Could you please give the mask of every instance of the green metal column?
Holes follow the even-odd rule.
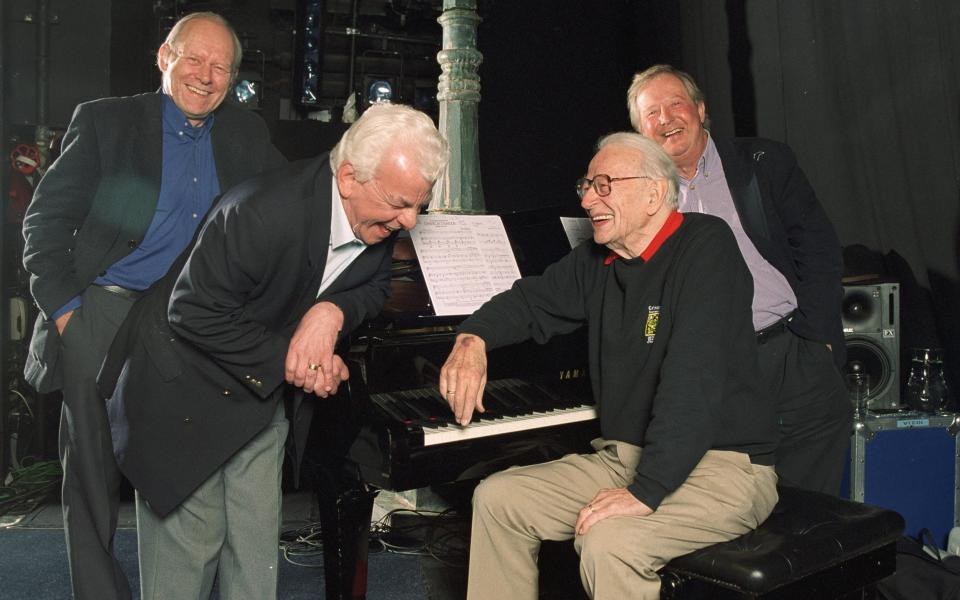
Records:
[[[450,162],[444,178],[438,183],[438,189],[429,207],[430,212],[477,214],[485,212],[480,175],[478,136],[478,106],[480,99],[480,82],[478,71],[483,56],[477,49],[476,39],[477,27],[481,19],[476,13],[476,0],[444,0],[442,15],[438,18],[443,30],[443,46],[437,57],[442,70],[439,80],[438,97],[440,108],[439,129],[450,145]]]

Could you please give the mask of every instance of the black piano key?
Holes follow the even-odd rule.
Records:
[[[542,390],[546,393],[556,398],[566,406],[571,407],[578,407],[585,404],[585,399],[574,392],[573,386],[561,383],[548,384],[541,382],[536,382],[534,385]]]
[[[482,414],[475,410],[472,415],[470,423],[477,423],[483,420],[489,420],[487,419],[482,419]],[[451,420],[451,424],[455,426],[461,426],[457,422],[454,414],[447,404],[447,410]],[[437,395],[435,396],[438,398],[445,403],[446,403],[439,394],[439,392],[433,389],[433,393]]]
[[[426,428],[436,428],[444,424],[437,416],[429,404],[425,403],[416,390],[406,390],[408,391],[396,392],[395,394],[402,403],[408,408],[420,415],[416,422]]]
[[[439,425],[443,425],[453,422],[453,416],[446,402],[440,397],[438,392],[429,388],[407,390],[411,403],[416,403],[418,407],[429,413],[429,420]]]
[[[514,416],[515,412],[510,405],[503,402],[497,395],[497,390],[493,389],[488,386],[484,391],[483,402],[486,410],[494,414],[499,418],[510,416]]]
[[[416,403],[417,407],[431,415],[428,418],[429,422],[437,427],[444,427],[456,423],[453,413],[444,399],[434,389],[432,394],[430,388],[420,388],[422,389],[407,390],[411,403]]]
[[[526,410],[523,407],[519,406],[505,394],[503,394],[499,386],[487,384],[484,401],[485,405],[493,408],[504,417],[513,417],[525,414]]]
[[[505,390],[509,393],[513,394],[530,405],[534,411],[541,412],[549,412],[555,409],[556,405],[549,396],[534,388],[528,382],[518,381]]]
[[[485,412],[481,413],[475,409],[471,422],[486,421],[490,421],[501,417],[496,410],[491,410],[491,407],[487,403],[487,396],[485,392],[484,397],[484,406]]]
[[[421,397],[432,406],[435,413],[439,416],[446,417],[453,415],[449,405],[436,388],[422,388],[417,390]]]
[[[534,382],[526,382],[524,388],[525,392],[539,399],[539,401],[547,403],[553,407],[558,409],[562,409],[570,407],[566,397],[559,393],[555,386],[542,384]]]
[[[391,417],[397,421],[402,423],[408,421],[408,419],[404,413],[396,409],[388,395],[383,394],[372,398],[375,403]]]
[[[514,393],[509,387],[516,385],[516,380],[500,380],[492,383],[492,387],[494,387],[499,397],[505,402],[511,405],[518,415],[528,414],[537,410],[537,406],[532,402]]]
[[[415,412],[404,403],[397,398],[396,393],[392,393],[387,395],[392,407],[398,412],[404,416],[403,422],[408,423],[412,423],[417,421],[421,418],[419,414]]]
[[[485,389],[483,396],[483,401],[484,411],[481,415],[481,420],[487,421],[501,419],[503,416],[502,406],[490,395],[489,391]]]
[[[451,423],[455,423],[455,417],[447,402],[440,396],[439,391],[433,388],[423,388],[417,391],[432,399],[438,406],[441,406],[446,419]],[[490,420],[498,418],[495,414],[488,410],[486,413],[474,413],[473,423],[479,420]],[[485,408],[487,408],[485,403]]]
[[[422,404],[416,396],[409,391],[401,391],[393,394],[393,396],[397,402],[402,403],[405,408],[417,415],[418,419],[430,420],[433,412],[421,406]]]
[[[420,388],[419,392],[424,398],[428,402],[435,407],[435,415],[449,424],[456,424],[456,418],[449,404],[440,394],[438,389],[434,388]]]

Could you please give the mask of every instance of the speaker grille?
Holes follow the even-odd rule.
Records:
[[[888,393],[890,387],[894,382],[893,366],[886,350],[871,339],[863,337],[848,336],[846,341],[848,354],[847,363],[847,372],[851,372],[855,369],[869,376],[869,390],[868,399],[885,397]]]
[[[860,330],[867,328],[878,329],[882,318],[882,308],[880,299],[870,288],[855,288],[847,291],[844,297],[842,307],[842,319],[847,329]]]

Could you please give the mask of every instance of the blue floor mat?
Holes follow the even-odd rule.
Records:
[[[0,598],[7,600],[70,600],[68,571],[63,530],[54,529],[0,528]],[[418,557],[381,553],[370,555],[367,599],[372,600],[428,600]],[[293,565],[280,557],[279,599],[284,600],[316,600],[324,597],[323,568],[312,568]],[[115,553],[119,558],[133,590],[135,599],[139,599],[136,537],[133,529],[118,530],[115,541]]]

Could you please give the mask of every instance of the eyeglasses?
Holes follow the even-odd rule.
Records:
[[[648,176],[642,176],[620,177],[613,178],[605,174],[597,174],[592,180],[582,176],[576,183],[576,190],[579,198],[582,199],[586,194],[588,189],[592,187],[599,197],[603,197],[608,196],[611,191],[611,184],[617,181],[637,179],[653,179]]]

